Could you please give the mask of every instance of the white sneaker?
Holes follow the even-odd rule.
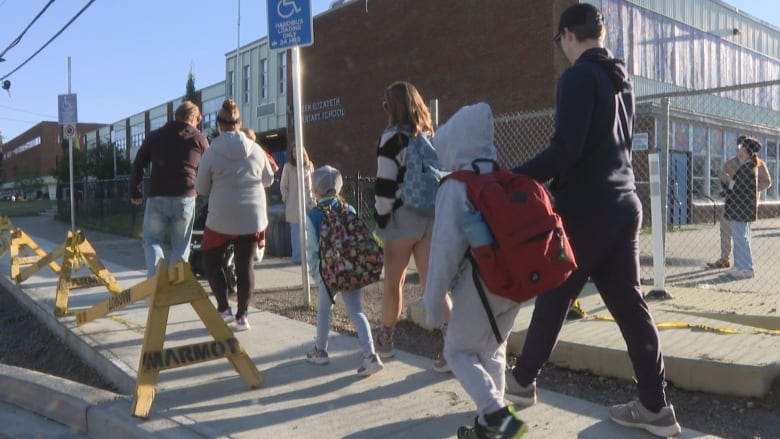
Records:
[[[377,354],[372,354],[368,355],[363,355],[361,361],[361,367],[357,371],[358,375],[365,377],[369,376],[383,369],[384,366],[380,358]]]
[[[310,351],[306,353],[306,360],[311,363],[322,365],[328,364],[330,362],[328,354],[325,350],[320,349],[315,346]]]
[[[249,323],[248,319],[246,315],[244,315],[239,318],[235,320],[234,327],[235,331],[237,332],[249,330],[251,327]]]
[[[229,307],[224,311],[219,312],[221,317],[225,323],[229,323],[234,321],[234,316],[230,307]]]
[[[736,279],[747,279],[754,278],[755,276],[754,270],[749,268],[739,268],[735,266],[725,272],[727,275]]]

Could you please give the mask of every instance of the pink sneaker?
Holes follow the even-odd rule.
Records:
[[[381,325],[377,333],[375,341],[375,351],[380,358],[389,358],[394,356],[393,334],[394,328],[388,328]]]

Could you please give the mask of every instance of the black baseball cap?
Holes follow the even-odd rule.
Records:
[[[558,42],[561,38],[565,28],[571,28],[575,26],[588,24],[593,25],[599,25],[603,26],[603,15],[599,9],[592,5],[587,3],[580,3],[568,7],[561,15],[559,21],[557,34],[554,36],[553,41]]]
[[[762,146],[759,140],[753,137],[747,136],[740,136],[738,140],[738,144],[744,148],[750,153],[754,155],[760,151]]]

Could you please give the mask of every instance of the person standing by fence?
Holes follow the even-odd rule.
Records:
[[[758,193],[771,185],[771,180],[768,173],[762,177],[761,162],[757,155],[761,148],[761,144],[757,139],[750,137],[740,138],[739,148],[737,157],[738,167],[733,170],[725,170],[721,180],[724,184],[726,195],[723,218],[729,222],[734,245],[734,267],[727,271],[728,275],[737,279],[747,279],[755,276],[750,238],[750,222],[757,220]]]
[[[556,208],[564,221],[579,267],[561,286],[538,296],[523,348],[514,368],[506,377],[506,398],[521,405],[530,405],[536,402],[536,379],[555,346],[569,309],[589,278],[594,282],[605,304],[618,325],[626,343],[637,381],[638,400],[610,407],[610,419],[621,425],[643,429],[662,437],[677,435],[681,431],[672,405],[667,402],[664,360],[658,330],[640,289],[638,241],[642,217],[642,207],[637,192],[631,160],[631,146],[635,114],[633,86],[623,61],[615,58],[603,45],[606,30],[602,13],[592,5],[584,3],[568,7],[560,16],[557,34],[554,39],[571,65],[561,76],[557,84],[555,131],[546,149],[514,170],[543,182],[550,180]]]
[[[742,147],[749,138],[745,136],[739,136],[736,146],[738,154],[724,163],[722,170],[719,176],[722,188],[721,195],[725,198],[724,208],[721,214],[720,223],[720,247],[721,251],[720,258],[716,261],[707,263],[707,267],[716,269],[723,268],[728,268],[731,266],[730,259],[732,251],[732,223],[725,217],[726,212],[725,205],[729,199],[728,185],[740,166],[742,160],[739,157]],[[758,193],[767,189],[771,186],[771,178],[766,165],[764,161],[756,157],[757,163],[756,169],[757,175],[756,186]],[[757,204],[758,198],[755,199]]]
[[[146,204],[143,223],[143,245],[148,276],[154,277],[159,260],[164,258],[163,247],[167,231],[170,237],[171,247],[170,258],[172,262],[177,260],[188,261],[195,213],[196,195],[194,185],[197,171],[202,155],[208,148],[208,139],[196,128],[201,120],[201,112],[197,105],[189,101],[185,101],[174,111],[175,120],[169,122],[159,129],[151,132],[142,144],[135,157],[130,178],[130,195],[132,204],[141,205],[146,195]],[[141,187],[145,168],[151,164],[148,192],[143,195]]]
[[[298,177],[297,178],[298,166],[296,152],[296,145],[292,145],[288,152],[288,161],[283,165],[280,185],[280,189],[282,200],[285,205],[285,218],[290,228],[292,259],[293,264],[301,264],[300,241],[300,230],[301,218],[299,210],[299,200]],[[315,205],[314,198],[311,192],[311,175],[314,169],[313,165],[309,159],[306,149],[304,147],[302,154],[304,161],[303,167],[305,188],[304,193],[306,197],[305,207],[308,209]]]

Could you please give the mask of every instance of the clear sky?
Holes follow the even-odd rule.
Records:
[[[10,94],[0,88],[0,133],[7,142],[41,121],[58,121],[57,95],[68,93],[68,56],[71,60],[70,91],[77,94],[78,122],[111,123],[184,95],[188,72],[193,69],[197,89],[225,80],[225,54],[235,50],[239,41],[242,46],[267,35],[266,0],[96,0],[65,30],[29,62],[7,78],[11,83]],[[41,47],[87,4],[90,0],[59,0],[52,3],[16,44],[2,56],[6,60],[0,63],[0,78],[8,75]],[[0,0],[0,53],[4,52],[51,0]],[[327,10],[333,0],[310,0],[314,16]]]
[[[7,78],[11,83],[10,94],[0,89],[0,132],[7,142],[42,120],[57,121],[57,95],[68,93],[68,55],[71,59],[70,92],[78,95],[78,122],[111,123],[183,95],[190,66],[194,72],[197,89],[225,80],[225,54],[234,50],[240,40],[241,46],[267,35],[266,0],[96,0],[66,29],[30,61]],[[8,75],[53,37],[89,0],[55,0],[14,46],[3,55],[6,61],[0,63],[0,78]],[[50,0],[0,0],[0,54],[6,50]],[[778,0],[727,0],[726,3],[780,28],[780,8]],[[333,0],[311,0],[314,16],[325,11]]]

